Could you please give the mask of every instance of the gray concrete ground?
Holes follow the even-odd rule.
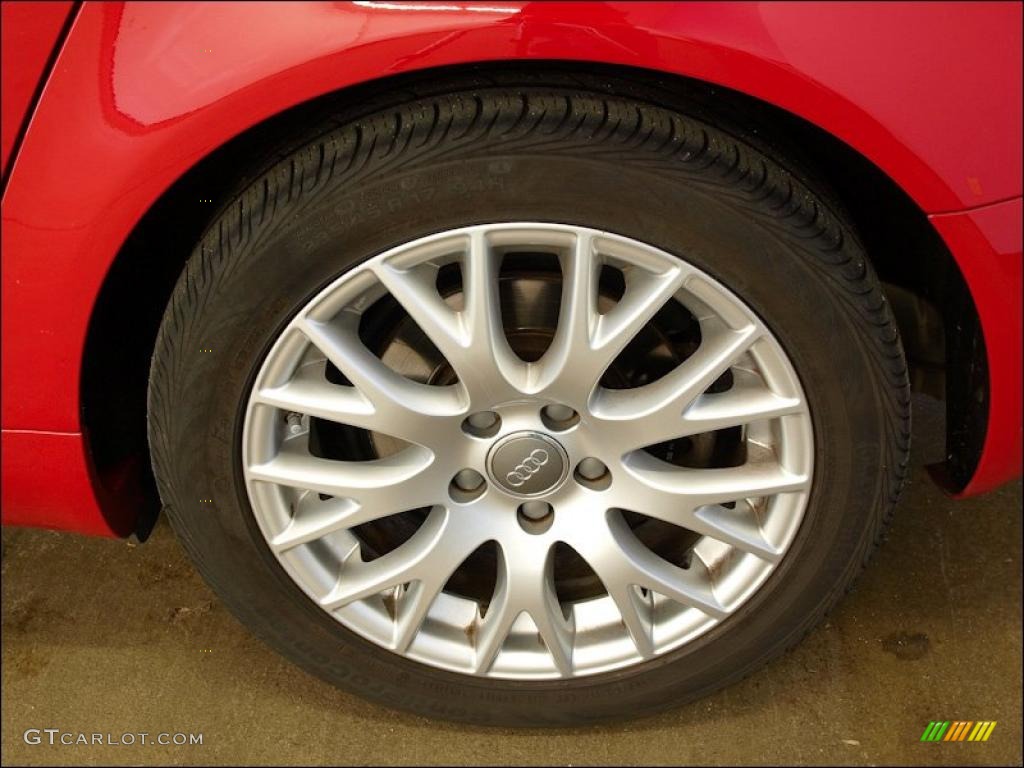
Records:
[[[2,743],[4,764],[614,764],[1022,764],[1021,482],[980,498],[954,504],[931,484],[920,465],[935,458],[934,407],[927,403],[917,411],[919,428],[914,470],[890,537],[853,592],[825,623],[792,652],[743,682],[702,701],[648,719],[591,729],[544,731],[484,729],[422,719],[376,707],[308,676],[253,639],[220,605],[187,561],[164,523],[145,545],[10,528],[3,533],[3,598]],[[29,728],[58,728],[66,732],[202,732],[202,746],[57,746],[25,744],[23,734]],[[918,738],[932,719],[997,720],[987,743],[921,743]]]

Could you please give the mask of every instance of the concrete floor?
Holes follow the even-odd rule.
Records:
[[[376,707],[306,675],[253,639],[221,606],[189,565],[165,523],[144,546],[40,531],[9,529],[3,532],[2,748],[4,764],[611,764],[1022,764],[1021,482],[980,498],[956,504],[943,497],[919,466],[941,450],[933,434],[918,435],[914,472],[889,538],[852,595],[795,650],[747,680],[709,698],[645,720],[590,729],[545,731],[484,729],[422,719]],[[202,732],[203,746],[56,746],[24,744],[23,733],[30,728],[58,728],[65,732]],[[989,742],[926,744],[918,740],[930,719],[997,720]],[[929,404],[914,414],[925,429],[937,418]]]

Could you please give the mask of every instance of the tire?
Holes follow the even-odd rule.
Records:
[[[317,132],[267,171],[254,159],[252,180],[228,203],[196,247],[172,295],[154,350],[149,393],[149,435],[154,469],[170,523],[200,572],[234,614],[269,645],[314,675],[381,704],[425,715],[491,725],[575,725],[647,714],[735,682],[799,641],[848,590],[883,536],[906,474],[909,442],[909,393],[904,356],[890,310],[853,229],[822,184],[804,185],[808,174],[752,145],[724,121],[716,126],[690,116],[686,108],[599,93],[586,87],[527,83],[423,95]],[[690,641],[638,664],[568,679],[506,679],[455,673],[399,655],[352,631],[315,604],[276,558],[253,512],[243,467],[242,444],[249,396],[264,359],[297,312],[324,288],[376,255],[427,235],[469,226],[518,221],[562,223],[614,233],[681,258],[732,291],[771,331],[799,378],[813,427],[813,480],[799,527],[768,579],[732,614]]]

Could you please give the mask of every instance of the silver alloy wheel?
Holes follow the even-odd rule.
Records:
[[[686,644],[728,617],[754,594],[786,554],[804,514],[812,480],[813,440],[810,416],[798,378],[781,346],[743,301],[703,271],[657,248],[615,234],[562,224],[502,223],[441,232],[383,252],[332,282],[299,311],[271,348],[255,379],[245,416],[242,458],[251,508],[271,551],[298,586],[337,621],[368,640],[418,662],[460,673],[510,679],[556,679],[589,675],[637,664]],[[497,279],[504,253],[528,250],[557,254],[562,274],[561,304],[551,344],[539,359],[527,363],[511,350],[503,325]],[[680,302],[699,322],[701,344],[683,362],[660,378],[629,389],[600,386],[601,376],[639,331],[670,301]],[[359,336],[362,313],[389,292],[449,363],[458,381],[444,386],[416,382],[398,373],[367,348]],[[679,467],[644,450],[655,443],[739,427],[746,460],[737,466]],[[317,456],[310,442],[311,417],[387,435],[400,448],[370,461],[341,461]],[[485,604],[444,589],[450,576],[472,553],[492,541],[499,552],[495,593]],[[574,549],[603,583],[605,594],[573,602],[559,600],[553,576],[554,546],[560,542]],[[623,510],[679,526],[698,536],[686,563],[672,563],[650,550],[633,531]],[[418,530],[390,551],[364,561],[355,527],[392,515],[427,508]],[[622,297],[603,313],[597,307],[598,276],[603,266],[622,271]],[[458,262],[463,292],[446,300],[436,287],[440,268]],[[325,374],[330,362],[349,383],[331,383]],[[723,391],[707,391],[728,372],[732,385]],[[572,417],[553,421],[550,412]]]

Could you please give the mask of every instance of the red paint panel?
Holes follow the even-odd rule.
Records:
[[[2,151],[2,172],[6,175],[13,146],[40,79],[44,74],[45,65],[56,43],[61,29],[72,7],[72,2],[0,2],[0,147]]]
[[[978,466],[972,479],[959,495],[970,496],[985,492],[1021,473],[1022,463],[1022,357],[1022,285],[1024,281],[1022,266],[1022,223],[1024,216],[1021,197],[1014,200],[958,214],[937,215],[930,218],[952,252],[957,255],[973,294],[984,332],[988,358],[990,386],[988,430]]]
[[[793,112],[839,137],[871,159],[929,213],[961,210],[1021,195],[1021,5],[1017,3],[528,3],[492,0],[482,3],[410,3],[393,1],[357,3],[85,3],[78,15],[34,115],[5,194],[2,215],[2,426],[6,428],[80,432],[79,380],[86,327],[103,278],[127,234],[162,193],[201,158],[245,129],[283,110],[319,95],[392,74],[470,62],[556,59],[626,65],[685,75],[734,88]],[[992,300],[1006,301],[1006,271],[991,266],[984,221],[972,225],[948,224],[956,233],[944,233],[980,307]],[[1019,323],[1015,353],[996,313],[985,311],[981,316],[992,372],[1007,371],[997,358],[1019,355]],[[1019,442],[1018,426],[992,423],[989,438],[999,450],[1007,428]],[[1020,377],[995,386],[1019,393]]]
[[[118,536],[104,518],[97,499],[87,462],[82,434],[13,431],[3,430],[0,444],[3,482],[0,506],[0,521],[4,525],[28,525],[105,536]]]
[[[365,2],[361,4],[285,3],[87,3],[78,16],[27,137],[3,206],[3,322],[8,331],[3,351],[3,427],[78,431],[77,383],[84,336],[93,301],[112,258],[135,223],[166,188],[200,158],[241,131],[279,111],[327,91],[393,73],[479,60],[557,58],[618,63],[670,71],[731,85],[803,115],[857,146],[904,186],[924,208],[939,211],[1020,194],[1020,6],[1011,4],[822,4],[499,3],[470,6]],[[36,359],[46,359],[51,376],[40,380]],[[935,67],[938,51],[956,66]]]

